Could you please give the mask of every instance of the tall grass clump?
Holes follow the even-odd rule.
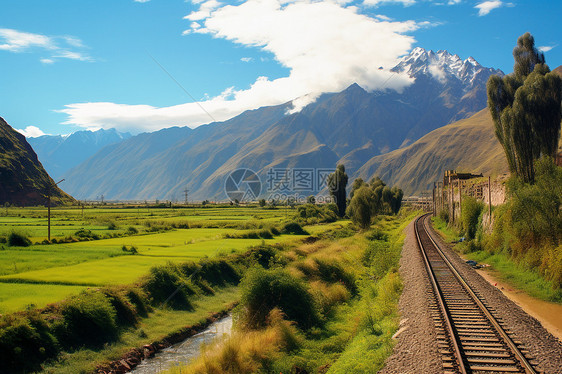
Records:
[[[194,309],[188,297],[196,293],[196,291],[191,283],[186,280],[182,275],[180,270],[177,265],[171,263],[161,266],[157,266],[150,269],[150,274],[145,278],[144,287],[148,292],[152,298],[153,302],[162,306],[167,305],[175,309],[188,310]]]
[[[202,348],[201,354],[189,367],[171,369],[167,374],[248,374],[262,372],[273,372],[275,362],[284,354],[294,351],[301,347],[303,340],[301,334],[292,322],[285,320],[282,312],[278,309],[272,309],[267,317],[267,324],[262,330],[244,331],[237,331],[229,337]]]
[[[61,314],[63,318],[55,328],[56,335],[64,346],[69,347],[91,346],[98,347],[109,341],[114,341],[118,336],[117,313],[113,307],[110,299],[104,293],[93,291],[86,291],[65,301],[61,306]]]
[[[319,323],[320,319],[315,301],[305,282],[282,269],[266,269],[255,267],[249,271],[240,283],[242,294],[241,298],[242,314],[241,319],[245,325],[251,328],[261,328],[267,325],[267,317],[274,308],[278,308],[285,314],[287,319],[296,322],[299,328],[307,329]]]

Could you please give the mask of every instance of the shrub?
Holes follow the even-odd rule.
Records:
[[[126,293],[127,297],[134,306],[138,315],[142,317],[147,317],[149,310],[148,302],[146,294],[139,288],[135,287],[136,288],[129,288]]]
[[[138,316],[134,306],[127,298],[123,289],[114,287],[102,289],[102,292],[108,299],[116,312],[116,321],[119,326],[136,326],[138,322]]]
[[[314,260],[317,266],[318,272],[321,279],[326,282],[333,283],[340,283],[344,285],[350,292],[355,293],[357,289],[355,282],[355,278],[352,273],[345,270],[341,264],[333,260],[320,259],[316,258]]]
[[[133,226],[131,226],[127,228],[127,232],[129,235],[133,235],[138,233],[138,229],[137,229]]]
[[[71,298],[62,304],[61,309],[61,313],[63,317],[62,325],[58,325],[56,330],[60,341],[69,347],[79,347],[83,345],[96,346],[100,346],[109,341],[115,340],[118,335],[116,312],[109,298],[102,293],[94,291],[85,291],[79,295]]]
[[[91,232],[93,231],[82,228],[80,229],[74,233],[74,237],[75,236],[82,239],[86,239],[90,238],[98,241],[99,237],[97,234],[95,234]]]
[[[145,288],[152,298],[155,303],[167,304],[176,309],[190,310],[193,308],[188,296],[196,293],[192,285],[182,278],[181,273],[175,265],[171,264],[163,266],[157,266],[150,269],[150,273],[147,277],[145,284]]]
[[[268,314],[275,308],[279,308],[289,320],[295,321],[300,328],[307,329],[319,323],[319,315],[314,300],[305,283],[282,269],[272,269],[252,268],[243,279],[240,286],[242,292],[241,301],[246,313],[244,320],[247,326],[255,328],[265,326]]]
[[[371,241],[379,240],[384,241],[388,241],[389,236],[381,230],[379,228],[375,228],[367,233],[366,238]]]
[[[25,247],[29,246],[32,244],[30,240],[24,235],[20,233],[13,232],[8,236],[7,241],[8,246],[12,246]]]
[[[0,372],[18,373],[29,372],[40,370],[40,363],[46,359],[54,357],[58,352],[58,344],[56,339],[51,333],[47,324],[37,315],[32,313],[27,316],[13,315],[4,317],[0,322],[0,361],[2,365]]]
[[[468,196],[463,199],[462,204],[462,209],[461,220],[464,231],[467,239],[474,239],[476,234],[477,228],[479,221],[479,217],[484,207],[483,203],[470,196]]]
[[[258,246],[253,248],[251,255],[252,260],[259,265],[264,268],[269,268],[275,263],[275,259],[278,252],[276,249],[271,246],[265,245],[261,245],[263,246]]]
[[[285,224],[282,230],[282,233],[286,234],[303,235],[309,235],[309,233],[302,228],[301,225],[295,222],[291,222],[286,224]]]
[[[110,230],[116,230],[118,227],[115,222],[111,221],[108,224],[108,225],[107,229]]]

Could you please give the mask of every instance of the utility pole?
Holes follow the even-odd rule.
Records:
[[[48,240],[50,243],[51,233],[51,216],[50,212],[51,204],[51,189],[52,187],[56,187],[59,183],[63,182],[65,179],[63,179],[53,185],[49,184],[48,183],[47,194],[48,216]]]
[[[189,190],[187,188],[182,192],[184,192],[185,200],[185,204],[187,207],[188,203],[188,194]]]

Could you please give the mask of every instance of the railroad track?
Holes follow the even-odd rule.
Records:
[[[444,254],[429,232],[428,223],[430,215],[425,215],[418,218],[415,223],[415,232],[430,280],[432,289],[430,307],[432,317],[436,327],[439,351],[442,356],[444,373],[480,374],[503,373],[524,373],[533,374],[538,372],[529,361],[531,358],[521,343],[515,339],[492,308],[488,307],[486,302],[464,279]]]

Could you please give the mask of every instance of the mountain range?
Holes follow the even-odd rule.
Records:
[[[180,200],[186,188],[194,200],[225,200],[224,182],[230,172],[239,168],[248,168],[257,172],[264,185],[272,169],[334,168],[337,163],[345,163],[349,176],[372,169],[365,168],[372,158],[410,145],[423,136],[438,128],[470,116],[486,107],[486,81],[491,74],[504,75],[500,70],[483,67],[472,58],[463,61],[457,56],[445,51],[432,52],[417,47],[391,70],[397,73],[407,73],[414,81],[401,92],[390,90],[368,92],[355,83],[342,92],[324,94],[298,113],[288,114],[291,103],[247,111],[225,122],[213,123],[195,128],[172,128],[136,136],[106,147],[65,174],[67,191],[79,199],[92,199],[104,195],[105,199],[134,200]]]
[[[131,133],[121,133],[114,129],[105,130],[101,129],[96,131],[78,131],[68,135],[45,135],[27,139],[37,154],[47,172],[55,179],[60,178],[68,171],[72,168],[78,165],[93,155],[106,146],[120,142],[131,137]]]
[[[0,117],[0,204],[22,205],[44,205],[47,201],[46,197],[48,186],[54,186],[55,182],[49,176],[38,159],[36,154],[24,136],[8,125],[4,119]],[[57,187],[51,188],[51,199],[53,204],[74,202],[74,199]]]

